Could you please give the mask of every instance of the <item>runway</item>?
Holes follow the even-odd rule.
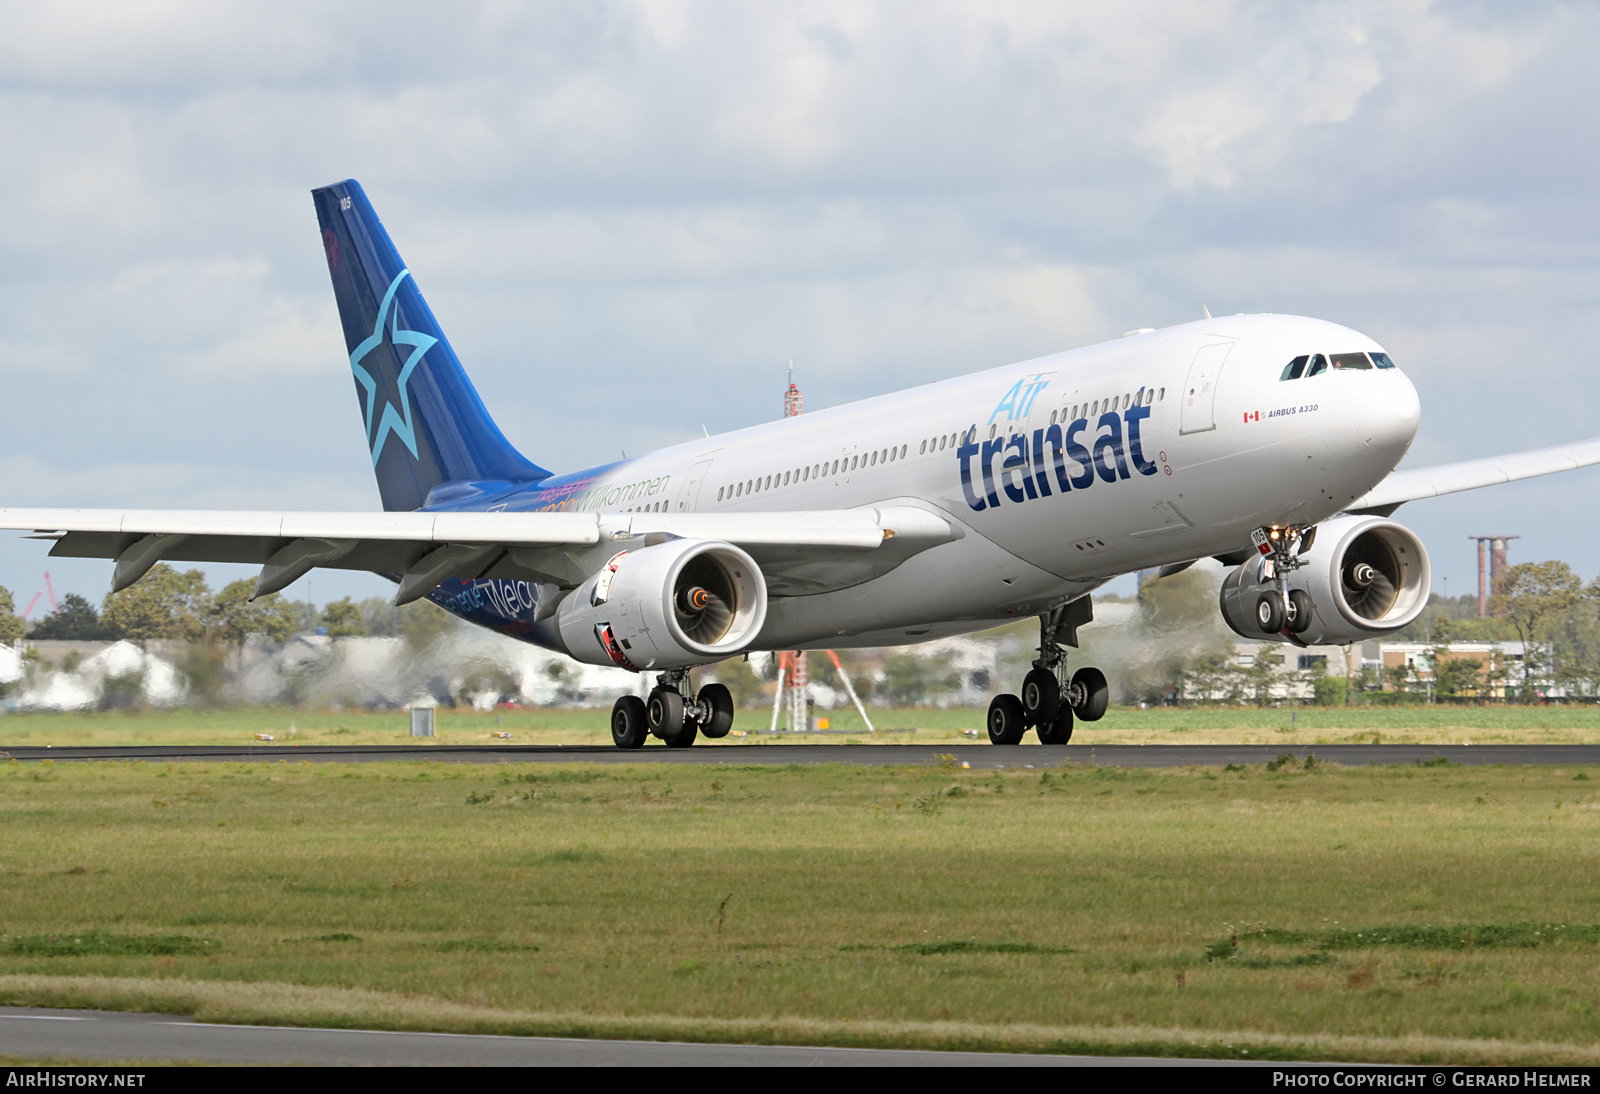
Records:
[[[22,761],[273,762],[617,763],[760,765],[812,764],[919,765],[953,762],[983,769],[1076,765],[1126,767],[1261,765],[1287,753],[1347,766],[1406,765],[1443,759],[1458,765],[1600,766],[1600,745],[1524,745],[1284,744],[1091,745],[1039,746],[869,744],[699,745],[682,750],[655,746],[629,752],[606,746],[383,745],[379,746],[154,746],[12,747],[0,752],[0,758]]]
[[[0,1053],[30,1059],[53,1058],[86,1062],[111,1061],[372,1066],[707,1066],[844,1067],[1147,1066],[1203,1066],[1233,1062],[1186,1059],[1071,1056],[575,1039],[202,1024],[184,1016],[0,1006]]]

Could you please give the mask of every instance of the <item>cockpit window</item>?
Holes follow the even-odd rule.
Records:
[[[1372,366],[1365,353],[1342,353],[1332,355],[1331,360],[1333,369],[1370,370]]]
[[[1374,365],[1380,369],[1390,369],[1396,367],[1390,358],[1386,353],[1374,352],[1369,355]]]
[[[1285,366],[1280,377],[1280,381],[1286,381],[1300,378],[1304,371],[1309,358],[1305,354],[1295,358]]]
[[[1313,377],[1327,370],[1327,359],[1321,354],[1317,354],[1312,356],[1309,367],[1306,373],[1307,378]]]

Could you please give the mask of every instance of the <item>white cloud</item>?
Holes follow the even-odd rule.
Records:
[[[814,407],[1192,317],[1200,308],[1313,313],[1366,330],[1403,357],[1426,397],[1421,454],[1465,455],[1600,430],[1588,413],[1600,223],[1592,208],[1600,155],[1593,147],[1600,12],[1564,5],[1488,9],[1410,1],[1273,6],[1232,1],[1122,4],[818,2],[783,5],[622,0],[589,6],[145,2],[12,7],[0,20],[0,364],[5,405],[35,408],[0,434],[5,501],[100,499],[145,504],[211,504],[203,499],[371,498],[354,397],[306,190],[347,175],[362,179],[496,415],[535,460],[566,468],[775,415],[783,362],[795,359]],[[1559,393],[1539,414],[1506,412],[1511,384],[1529,400]]]

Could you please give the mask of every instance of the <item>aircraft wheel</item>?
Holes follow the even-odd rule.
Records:
[[[1309,594],[1302,590],[1291,590],[1288,595],[1289,601],[1289,610],[1286,614],[1285,626],[1293,634],[1303,634],[1312,624],[1313,603]]]
[[[615,745],[622,749],[638,749],[643,746],[649,731],[645,702],[634,695],[626,695],[619,698],[614,704],[611,721],[612,734]]]
[[[1020,697],[1026,721],[1031,724],[1041,726],[1051,721],[1055,716],[1060,704],[1060,687],[1054,672],[1041,668],[1034,668],[1025,676]]]
[[[988,735],[993,745],[1016,745],[1020,743],[1026,729],[1022,702],[1016,695],[1000,694],[991,701],[987,717]]]
[[[709,707],[710,712],[706,721],[699,726],[699,733],[709,739],[721,739],[729,733],[734,720],[734,703],[729,689],[719,683],[713,683],[700,689],[697,697]]]
[[[659,686],[651,691],[647,705],[649,732],[671,745],[682,735],[686,723],[683,697],[673,688]]]
[[[1072,699],[1071,710],[1078,720],[1096,721],[1103,717],[1108,706],[1109,690],[1105,676],[1098,668],[1086,667],[1074,673],[1071,689]]]
[[[1068,743],[1072,737],[1074,726],[1074,716],[1070,707],[1061,705],[1052,721],[1037,725],[1037,734],[1041,744],[1052,745],[1063,745]]]
[[[699,732],[699,726],[694,721],[685,719],[677,736],[663,741],[668,748],[686,748],[691,746],[695,741]]]
[[[1258,599],[1256,609],[1257,623],[1262,632],[1268,634],[1278,634],[1284,627],[1285,615],[1281,600],[1276,593],[1263,593]]]

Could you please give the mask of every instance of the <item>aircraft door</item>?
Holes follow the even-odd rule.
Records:
[[[1206,344],[1198,351],[1189,370],[1182,398],[1180,433],[1187,434],[1208,431],[1215,428],[1214,406],[1218,380],[1226,359],[1234,343],[1230,340]]]
[[[702,486],[709,476],[709,470],[713,463],[714,459],[707,459],[698,462],[691,467],[680,490],[675,509],[680,512],[691,512],[697,510],[698,497]]]

